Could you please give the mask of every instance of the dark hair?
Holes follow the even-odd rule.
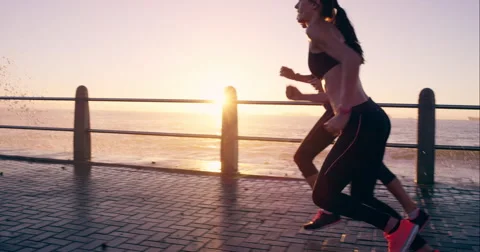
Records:
[[[364,60],[363,50],[357,38],[354,28],[350,22],[344,9],[340,7],[337,0],[320,0],[323,7],[321,15],[324,17],[333,19],[335,25],[342,34],[345,39],[345,43],[358,53],[359,53],[362,59],[363,64]],[[335,17],[333,11],[335,8],[337,11]]]

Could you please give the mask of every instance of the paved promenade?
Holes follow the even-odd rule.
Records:
[[[311,191],[304,181],[243,178],[226,181],[217,176],[180,174],[127,168],[93,167],[90,176],[75,175],[74,167],[67,165],[32,163],[0,160],[0,251],[224,251],[386,251],[386,243],[381,232],[364,223],[345,219],[340,224],[321,231],[305,231],[300,226],[312,217],[316,209],[311,200]],[[445,251],[480,251],[480,195],[478,185],[465,183],[457,184],[438,184],[434,187],[418,188],[410,181],[404,180],[408,191],[421,206],[427,209],[434,218],[422,234],[435,247]],[[383,186],[377,186],[377,196],[400,211],[400,206]]]

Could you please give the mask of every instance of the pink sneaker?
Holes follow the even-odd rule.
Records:
[[[314,217],[310,222],[304,224],[304,229],[308,230],[312,230],[325,228],[331,226],[340,222],[341,218],[340,216],[333,214],[329,214],[325,213],[320,209]]]
[[[390,234],[384,234],[384,235],[388,242],[388,252],[407,252],[417,233],[418,233],[419,227],[408,220],[401,220],[400,225],[396,231]]]

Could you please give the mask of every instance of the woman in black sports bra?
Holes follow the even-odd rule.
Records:
[[[326,130],[331,134],[325,134],[328,144],[311,143],[314,147],[303,151],[306,141],[301,145],[295,156],[295,160],[310,185],[317,172],[312,162],[313,158],[333,140],[333,135],[341,133],[338,140],[327,157],[316,182],[313,195],[314,202],[319,206],[333,213],[365,221],[385,231],[391,251],[405,251],[410,245],[418,230],[418,226],[401,218],[393,209],[386,211],[383,203],[372,197],[376,179],[382,177],[382,170],[390,172],[382,163],[387,138],[390,132],[390,122],[384,111],[365,94],[358,78],[359,65],[363,63],[362,49],[358,43],[353,29],[344,11],[335,0],[300,0],[296,7],[299,11],[299,21],[305,24],[309,36],[312,41],[309,56],[309,69],[319,79],[325,79],[326,92],[313,95],[304,95],[291,86],[287,91],[289,98],[298,99],[298,98],[331,104],[334,112],[328,109],[322,118],[327,123],[317,123],[305,140],[311,140],[311,136]],[[351,196],[340,193],[348,183],[352,183]],[[308,153],[311,158],[302,165],[299,153]],[[373,207],[384,211],[376,210],[362,205],[373,199],[375,203]],[[283,68],[283,75],[288,77],[288,73],[289,69]],[[331,24],[335,17],[335,25]],[[333,10],[337,11],[336,18]]]
[[[314,158],[335,140],[335,135],[329,132],[324,128],[324,124],[334,116],[332,108],[328,102],[323,104],[325,112],[320,118],[302,142],[294,156],[294,160],[311,188],[313,189],[317,177],[318,171],[313,163]],[[280,70],[280,75],[284,77],[295,81],[309,83],[319,91],[319,95],[315,95],[306,96],[302,94],[295,88],[290,88],[290,92],[296,93],[292,99],[297,100],[321,101],[324,97],[324,91],[320,80],[327,71],[335,66],[339,63],[325,53],[315,53],[309,52],[309,67],[316,76],[312,74],[308,75],[303,75],[296,73],[291,69],[283,66]],[[408,214],[410,220],[418,225],[423,229],[429,221],[430,216],[422,210],[418,208],[411,198],[405,191],[401,183],[395,175],[382,162],[382,166],[379,171],[377,177],[397,199]],[[321,229],[339,223],[341,217],[327,211],[320,209],[310,222],[304,224],[304,228],[308,230]],[[401,219],[401,215],[389,206],[377,200],[372,196],[367,199],[362,199],[363,203],[383,212],[387,213],[396,218]],[[418,235],[413,242],[410,248],[415,251],[422,251],[429,252],[433,251],[426,241]],[[363,196],[357,194],[354,189],[352,196]],[[352,180],[353,185],[362,184]]]

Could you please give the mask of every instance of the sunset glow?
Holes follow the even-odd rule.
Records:
[[[280,66],[286,66],[301,74],[309,74],[307,61],[308,41],[305,31],[296,21],[295,1],[247,0],[228,3],[219,0],[203,1],[140,1],[87,0],[79,2],[45,0],[41,1],[26,1],[5,0],[0,9],[0,24],[2,32],[0,55],[15,63],[11,73],[16,88],[21,87],[33,96],[72,96],[79,85],[86,85],[92,97],[113,97],[179,99],[215,99],[218,103],[212,105],[162,106],[161,110],[182,108],[181,112],[219,113],[225,85],[235,87],[239,100],[285,100],[285,85],[295,85],[303,92],[316,92],[309,86],[279,77]],[[445,14],[451,11],[451,0],[429,1],[407,0],[403,1],[341,0],[348,13],[365,53],[366,63],[361,69],[362,84],[369,95],[378,103],[416,103],[421,89],[428,87],[435,91],[436,101],[442,104],[479,104],[479,99],[479,0],[464,0],[456,2],[455,9],[463,18],[445,20]],[[242,112],[267,114],[300,113],[317,114],[318,109],[304,107],[242,106]],[[439,112],[439,117],[461,119],[479,116],[477,111],[448,111]],[[114,104],[98,103],[98,109],[139,110],[140,105],[128,103]],[[417,111],[404,109],[393,111],[392,116],[415,117]],[[160,106],[155,105],[144,110],[158,111]],[[462,88],[451,88],[452,83]],[[431,41],[442,41],[432,45]],[[15,95],[11,92],[3,95]]]

